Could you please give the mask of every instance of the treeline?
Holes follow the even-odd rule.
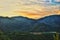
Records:
[[[0,40],[54,40],[53,36],[51,35],[53,34],[41,34],[39,35],[31,34],[28,32],[7,32],[9,33],[1,31],[0,32]]]

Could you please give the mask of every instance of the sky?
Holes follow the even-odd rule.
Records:
[[[52,15],[56,15],[54,14],[59,15],[60,15],[60,0],[53,0],[55,1],[50,0],[46,1],[48,0],[0,0],[0,16],[4,16],[4,17],[8,16],[9,17],[18,16],[22,16],[35,19],[41,18],[47,16]]]

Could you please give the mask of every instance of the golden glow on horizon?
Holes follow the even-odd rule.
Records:
[[[60,9],[58,7],[60,6],[55,7],[57,6],[51,6],[53,5],[49,6],[44,7],[43,5],[23,5],[18,2],[21,0],[0,0],[0,16],[5,16],[3,17],[8,16],[8,17],[17,16],[24,16],[30,18],[36,19],[41,18],[47,16],[57,14],[55,15],[60,15]]]

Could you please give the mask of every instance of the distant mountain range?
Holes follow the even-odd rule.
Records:
[[[8,18],[10,17],[4,17],[0,16],[0,30],[2,30],[8,32],[16,31],[29,32],[60,32],[60,15],[49,15],[51,16],[47,16],[43,18],[38,19],[34,20],[36,19],[32,19],[25,17],[19,16]]]

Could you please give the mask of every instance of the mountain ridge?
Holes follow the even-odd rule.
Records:
[[[51,16],[46,16],[46,17],[39,19],[34,20],[36,19],[32,19],[25,17],[20,16],[14,17],[8,18],[10,17],[1,17],[0,15],[0,28],[5,31],[19,31],[32,32],[45,32],[49,31],[47,32],[51,31],[49,32],[54,31],[60,32],[59,29],[60,31],[60,20],[59,22],[60,18],[60,15],[49,15]]]

